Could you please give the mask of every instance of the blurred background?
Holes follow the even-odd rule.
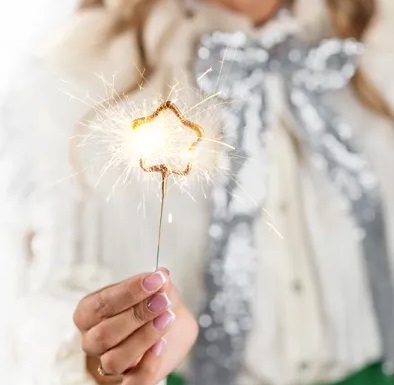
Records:
[[[72,0],[56,2],[41,0],[34,1],[20,0],[4,0],[2,3],[2,11],[0,17],[0,43],[4,50],[4,60],[0,62],[1,80],[1,95],[3,96],[13,74],[15,74],[15,70],[23,65],[23,61],[29,60],[31,55],[49,34],[58,29],[71,15],[75,10],[77,2]]]
[[[138,49],[120,38],[100,45],[94,41],[105,36],[97,25],[106,18],[98,13],[84,24],[76,24],[76,30],[86,38],[87,55],[80,55],[84,46],[72,32],[64,42],[58,32],[73,20],[80,1],[74,0],[0,0],[0,253],[0,307],[8,315],[0,318],[0,385],[93,385],[97,383],[85,371],[85,357],[80,348],[79,336],[72,323],[72,312],[80,296],[107,284],[152,267],[151,259],[132,260],[131,267],[121,260],[130,249],[145,256],[155,254],[157,195],[144,215],[155,219],[148,224],[135,214],[139,190],[132,196],[128,186],[118,199],[107,202],[106,192],[98,189],[98,197],[83,197],[86,185],[75,187],[81,182],[68,162],[69,140],[74,134],[74,126],[92,109],[65,92],[68,88],[76,96],[91,92],[98,101],[103,81],[91,81],[98,74],[111,78],[118,71],[114,87],[126,84],[132,95],[141,99],[146,95],[136,87],[139,73],[129,62]],[[355,240],[352,218],[343,219],[343,202],[334,197],[326,182],[309,170],[292,134],[285,138],[279,137],[280,148],[275,152],[283,174],[288,176],[286,167],[295,159],[302,170],[292,180],[305,184],[310,206],[302,215],[302,220],[290,223],[294,184],[277,184],[272,209],[276,234],[265,225],[260,248],[274,250],[261,267],[260,308],[255,309],[254,337],[239,385],[393,385],[394,367],[385,362],[367,279],[367,268],[362,257],[362,237]],[[360,25],[369,24],[368,12],[373,1],[334,1],[294,0],[295,13],[308,41],[318,42],[324,36],[365,38],[366,52],[361,64],[368,81],[354,82],[345,90],[336,91],[328,99],[357,129],[356,141],[366,152],[384,185],[384,209],[387,221],[386,231],[389,263],[394,266],[394,82],[394,0],[376,0],[378,10],[369,28],[360,32]],[[205,243],[207,216],[203,193],[192,204],[175,194],[168,202],[175,223],[184,223],[185,217],[198,219],[176,229],[167,224],[168,237],[164,244],[163,261],[174,268],[174,280],[185,292],[186,301],[203,327],[214,319],[197,316],[203,290],[203,275],[195,279],[193,271],[202,271],[205,265],[201,261]],[[182,35],[193,34],[193,28],[177,31],[177,24],[161,22],[162,8],[158,9],[149,27],[147,62],[161,75],[154,79],[152,90],[161,90],[169,70],[159,68],[162,62],[185,71],[190,70]],[[59,39],[54,64],[70,75],[75,84],[37,64],[37,56],[54,35]],[[215,23],[215,13],[204,11],[194,26],[196,37],[206,24]],[[232,11],[246,8],[250,16],[257,1],[223,1],[213,3],[228,3]],[[156,41],[161,41],[166,27],[175,35],[165,56]],[[187,370],[183,367],[172,374],[169,385],[184,385]],[[35,295],[15,310],[15,300],[32,288]],[[179,1],[193,11],[199,2]],[[230,18],[220,25],[231,29],[235,19]],[[334,11],[327,16],[323,3],[331,5]],[[354,28],[344,28],[349,19],[355,19]],[[273,104],[284,102],[273,91]],[[38,252],[37,264],[29,259],[34,253],[31,248]],[[38,237],[28,231],[31,224],[37,229]],[[177,9],[170,5],[168,14],[177,14]],[[394,329],[386,326],[393,342]],[[230,385],[202,382],[198,385]],[[41,128],[56,127],[51,133]],[[314,324],[305,321],[312,314]],[[380,89],[377,103],[375,89]],[[269,358],[261,364],[261,356]],[[143,59],[136,60],[143,68]],[[35,119],[38,114],[42,127]],[[46,117],[46,109],[53,114]]]

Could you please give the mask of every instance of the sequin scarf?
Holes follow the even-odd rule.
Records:
[[[312,48],[291,33],[273,33],[271,28],[266,28],[252,37],[242,32],[229,33],[216,32],[203,37],[198,52],[196,77],[203,92],[210,94],[220,91],[221,98],[229,102],[225,115],[227,137],[231,139],[237,155],[227,157],[229,176],[222,176],[212,191],[212,214],[208,254],[210,258],[205,276],[205,304],[200,317],[200,332],[193,358],[190,383],[198,385],[234,385],[243,362],[247,336],[251,326],[251,301],[253,297],[253,282],[258,252],[255,247],[253,226],[260,215],[266,192],[266,176],[267,170],[266,137],[270,127],[270,114],[267,104],[267,74],[276,74],[280,77],[289,110],[295,123],[295,133],[314,165],[327,175],[333,185],[349,203],[349,210],[354,219],[363,249],[368,278],[386,361],[394,364],[394,300],[381,203],[377,181],[367,161],[352,145],[352,130],[323,100],[324,93],[345,87],[355,71],[363,47],[354,40],[327,39]]]

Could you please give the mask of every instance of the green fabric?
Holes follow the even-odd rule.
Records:
[[[382,370],[381,364],[377,363],[371,365],[360,371],[356,373],[344,380],[333,384],[325,384],[328,385],[394,385],[394,379],[391,378],[385,375]],[[179,376],[174,374],[169,377],[167,381],[167,385],[186,385],[186,381]],[[248,385],[246,384],[238,384],[241,385]]]
[[[383,373],[381,363],[377,363],[367,367],[359,372],[358,372],[346,379],[342,381],[338,382],[332,385],[394,385],[394,380]]]
[[[167,380],[167,385],[186,385],[186,382],[179,376],[175,374],[171,374]]]

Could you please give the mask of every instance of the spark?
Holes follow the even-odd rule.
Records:
[[[158,95],[136,102],[131,100],[125,95],[117,93],[111,83],[100,77],[103,83],[106,96],[97,102],[88,95],[81,99],[94,110],[96,116],[90,117],[82,123],[74,136],[79,140],[75,147],[94,145],[96,154],[104,164],[97,173],[96,188],[112,170],[118,169],[107,199],[111,199],[119,185],[126,184],[135,179],[144,183],[152,181],[158,183],[157,173],[162,177],[159,186],[161,205],[160,210],[156,265],[158,267],[162,234],[162,226],[164,211],[164,202],[168,187],[175,187],[195,201],[190,187],[198,184],[203,188],[215,180],[214,175],[220,168],[218,161],[229,149],[235,149],[223,140],[223,132],[218,112],[224,101],[218,100],[219,92],[203,98],[193,90],[185,88],[179,81],[169,86],[168,96],[164,99]],[[149,83],[145,78],[144,71],[139,71],[140,76],[149,87]],[[173,222],[172,214],[168,214],[168,224]],[[139,206],[145,211],[144,202]],[[75,165],[80,164],[75,158]]]
[[[192,111],[203,104],[207,103],[209,100],[217,98],[221,93],[222,92],[217,92],[217,93],[209,95],[209,96],[202,100],[198,103],[192,107],[188,110],[186,111],[187,113]]]
[[[262,210],[264,215],[265,215],[269,218],[264,220],[264,221],[269,228],[281,239],[283,240],[285,239],[283,235],[279,230],[275,224],[275,219],[272,215],[267,209],[263,207]]]
[[[157,97],[137,103],[125,99],[121,102],[94,104],[96,119],[85,122],[85,126],[89,128],[89,133],[84,137],[80,134],[81,144],[94,141],[102,147],[102,154],[107,160],[100,173],[97,183],[101,181],[111,169],[122,167],[125,171],[124,183],[135,177],[140,180],[158,181],[154,176],[141,175],[141,159],[144,159],[145,172],[153,165],[173,163],[174,168],[169,172],[172,183],[176,185],[184,192],[196,183],[211,183],[213,179],[212,175],[218,171],[217,159],[225,154],[224,148],[233,150],[235,148],[222,140],[221,125],[218,113],[200,113],[208,107],[214,110],[218,93],[199,100],[193,95],[197,102],[191,105],[185,102],[181,95],[185,90],[177,83],[170,87],[170,93],[177,102],[182,101],[178,106],[179,114],[204,129],[204,136],[201,136],[198,145],[191,150],[186,144],[191,138],[191,133],[182,133],[181,124],[177,123],[172,115],[167,113],[160,114],[160,119],[150,122],[142,122],[144,130],[132,130],[132,124],[142,116],[150,115],[168,101]],[[194,164],[190,169],[190,173],[174,172],[177,168],[181,169],[181,163]]]
[[[125,94],[116,92],[115,87],[103,77],[98,76],[104,84],[105,96],[98,101],[89,95],[79,98],[68,92],[69,97],[80,101],[89,106],[94,112],[93,116],[89,115],[83,122],[75,135],[80,141],[78,145],[87,146],[93,142],[98,159],[99,170],[96,186],[115,168],[118,176],[112,186],[109,200],[119,185],[131,183],[132,179],[142,182],[149,188],[151,181],[157,186],[157,192],[161,191],[161,204],[157,258],[158,262],[160,248],[161,230],[164,208],[164,199],[167,189],[175,187],[195,201],[191,187],[196,185],[200,187],[205,197],[209,195],[207,187],[215,183],[217,174],[233,177],[226,168],[228,163],[220,161],[227,158],[230,150],[232,158],[239,157],[234,146],[227,143],[221,117],[222,110],[229,102],[220,98],[221,92],[212,93],[204,97],[195,90],[184,85],[178,80],[173,84],[167,84],[168,92],[166,97],[158,93],[150,92],[149,97],[132,100]],[[155,88],[148,81],[145,69],[141,70],[135,65],[141,79],[135,88],[143,95],[147,86],[151,92]],[[195,135],[198,130],[185,130],[184,122],[193,122],[192,127],[201,129],[200,134]],[[272,220],[266,224],[283,239]],[[145,192],[139,205],[145,214]],[[169,224],[173,223],[173,214],[169,213],[166,220]],[[199,80],[213,71],[211,67],[200,76]],[[92,166],[75,169],[75,174],[86,169],[91,170]],[[227,76],[223,72],[224,58],[220,68],[220,76]],[[243,191],[246,199],[254,200],[247,191]],[[154,115],[158,111],[162,112],[150,120],[146,118]],[[173,109],[162,106],[175,105]],[[157,178],[156,173],[161,174],[161,178]]]
[[[199,81],[204,78],[207,74],[211,73],[213,70],[214,69],[210,68],[206,70],[203,74],[199,76],[198,81]]]
[[[210,141],[210,142],[218,144],[222,146],[224,146],[232,150],[234,150],[237,148],[233,146],[221,141],[213,139],[206,138],[202,138],[202,140]]]
[[[265,221],[266,225],[281,239],[283,240],[285,239],[284,237],[277,228],[274,224],[268,221]]]

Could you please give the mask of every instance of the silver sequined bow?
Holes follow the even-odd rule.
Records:
[[[287,34],[278,39],[268,39],[262,35],[250,37],[241,32],[231,33],[216,32],[202,38],[197,61],[197,79],[202,90],[208,94],[220,91],[223,99],[230,101],[225,115],[227,134],[233,141],[237,154],[228,158],[229,177],[223,176],[212,192],[212,217],[210,229],[209,255],[210,259],[205,277],[206,303],[199,320],[201,329],[194,356],[191,377],[192,384],[227,385],[234,384],[243,361],[247,335],[251,325],[250,305],[253,295],[253,279],[258,255],[253,237],[253,226],[260,215],[266,192],[266,135],[269,130],[270,113],[267,104],[267,76],[277,75],[280,79],[289,110],[295,123],[295,134],[315,165],[327,175],[335,187],[347,201],[362,243],[372,296],[380,330],[385,357],[390,363],[394,363],[394,298],[386,244],[382,210],[376,178],[367,162],[351,143],[351,129],[322,101],[324,93],[345,87],[353,75],[362,49],[360,44],[352,40],[327,39],[314,47],[309,47],[293,35]]]

